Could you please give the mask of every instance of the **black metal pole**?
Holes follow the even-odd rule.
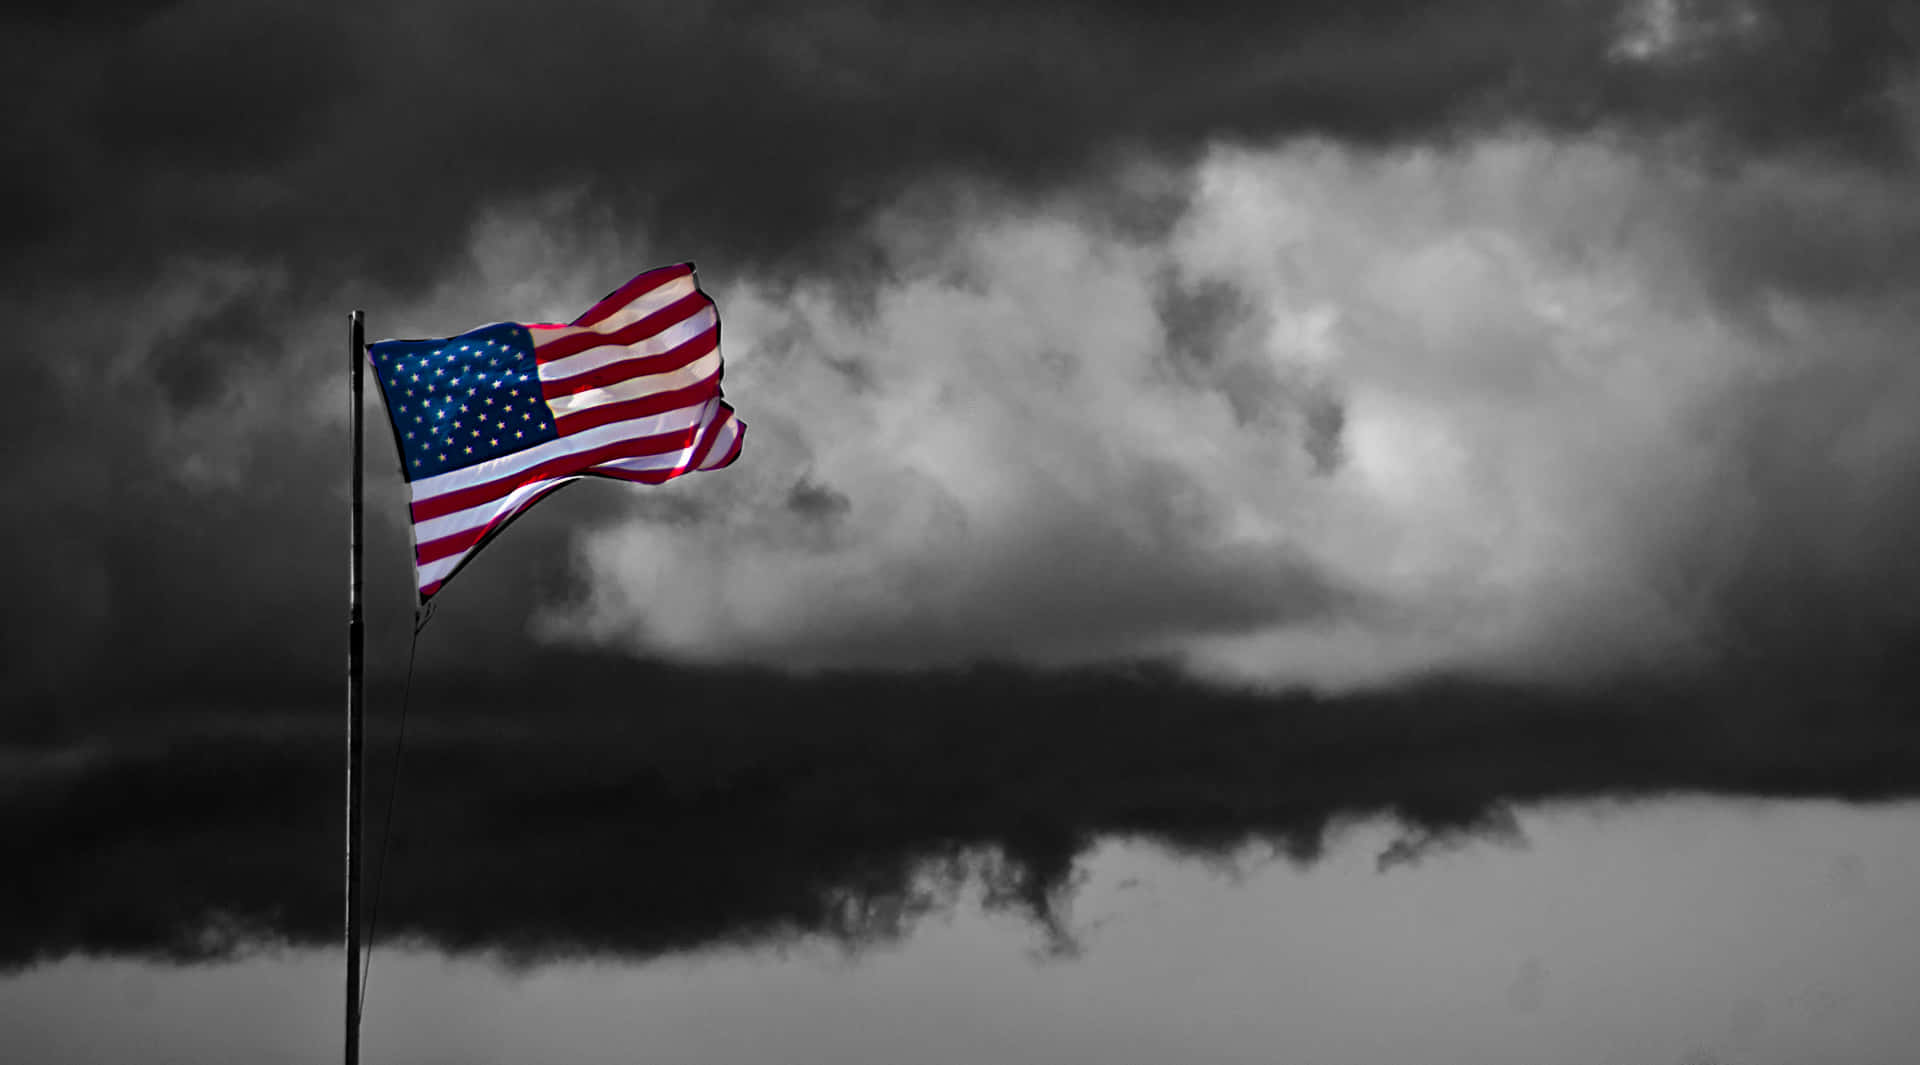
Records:
[[[362,554],[363,438],[361,413],[365,355],[362,311],[353,310],[349,317],[351,476],[349,560],[348,685],[346,730],[345,923],[346,970],[344,1059],[347,1065],[357,1065],[359,1059],[360,987],[361,830],[362,826],[363,677]]]

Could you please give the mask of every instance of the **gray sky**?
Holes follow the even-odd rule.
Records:
[[[1682,790],[1876,798],[1916,791],[1912,653],[1920,639],[1920,302],[1920,89],[1913,4],[1731,0],[1135,5],[1037,2],[944,6],[677,4],[159,4],[11,13],[0,41],[9,108],[0,204],[0,306],[14,323],[12,416],[0,420],[8,767],[0,855],[40,870],[11,908],[60,918],[0,930],[0,965],[81,949],[193,956],[178,934],[212,909],[317,942],[338,916],[331,898],[280,893],[329,851],[344,576],[344,312],[364,307],[373,337],[448,335],[492,320],[568,320],[640,269],[692,259],[721,310],[729,398],[753,429],[737,466],[654,489],[587,483],[540,504],[451,583],[421,650],[425,769],[493,821],[435,806],[448,876],[514,884],[470,913],[396,904],[428,940],[646,949],[773,926],[832,927],[831,892],[899,893],[920,859],[987,842],[1015,854],[1004,895],[1035,914],[1091,838],[1136,831],[1205,853],[1259,835],[1309,856],[1341,817],[1394,814],[1434,841],[1501,830],[1513,802]],[[654,925],[587,901],[531,906],[554,866],[620,870],[628,801],[662,824],[653,847],[738,893],[662,899]],[[370,437],[369,608],[377,711],[406,665],[409,554],[398,472],[377,419]],[[488,863],[560,825],[580,846],[503,873]],[[260,857],[237,872],[156,859],[240,841]]]
[[[642,965],[601,960],[515,969],[484,953],[459,958],[397,945],[382,948],[370,987],[364,1046],[368,1059],[394,1063],[562,1058],[574,1062],[799,1063],[990,1062],[1153,1065],[1171,1060],[1369,1062],[1385,1065],[1528,1065],[1610,1061],[1658,1065],[1903,1062],[1920,985],[1920,824],[1911,805],[1865,809],[1818,803],[1758,810],[1716,803],[1670,802],[1602,811],[1546,809],[1521,818],[1519,845],[1481,845],[1381,875],[1372,857],[1393,835],[1374,826],[1347,831],[1326,860],[1304,869],[1249,851],[1212,866],[1178,860],[1138,843],[1109,842],[1084,856],[1071,919],[1080,943],[1074,959],[1036,959],[1034,929],[968,901],[944,919],[923,921],[910,941],[854,950],[808,941],[694,951]],[[338,1005],[338,951],[268,951],[221,966],[177,967],[117,959],[68,959],[0,983],[0,1020],[17,1055],[38,1062],[337,1060]]]
[[[375,335],[434,335],[501,318],[566,318],[642,267],[691,257],[722,306],[731,392],[757,433],[748,464],[648,494],[592,484],[546,504],[449,591],[446,624],[497,661],[533,638],[664,658],[800,666],[1173,661],[1203,678],[1340,687],[1392,684],[1433,669],[1563,679],[1757,659],[1874,655],[1912,636],[1915,457],[1912,282],[1920,265],[1913,10],[1904,4],[1486,2],[1424,6],[1344,3],[1164,11],[1148,5],[905,6],[883,21],[854,6],[781,13],[745,5],[354,7],[263,15],[256,6],[192,3],[13,16],[6,67],[15,79],[4,268],[22,399],[8,429],[10,668],[46,706],[104,699],[103,681],[198,691],[209,675],[318,683],[332,671],[341,431],[337,338],[344,309],[365,306]],[[406,556],[394,476],[374,436],[376,647],[390,666]]]

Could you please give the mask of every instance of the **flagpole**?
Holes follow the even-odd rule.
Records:
[[[349,560],[348,683],[346,730],[345,893],[344,931],[346,956],[344,1058],[346,1065],[357,1065],[359,1058],[360,996],[360,920],[361,896],[362,763],[364,702],[363,698],[362,535],[363,459],[362,402],[364,363],[363,311],[353,310],[349,316],[351,473]]]

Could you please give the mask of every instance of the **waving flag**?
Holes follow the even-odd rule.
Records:
[[[587,475],[658,484],[694,470],[718,469],[736,460],[745,428],[722,397],[718,309],[699,287],[690,263],[643,272],[567,325],[498,323],[445,339],[383,341],[369,345],[369,358],[386,402],[409,487],[419,596],[425,603],[506,524],[548,494]]]

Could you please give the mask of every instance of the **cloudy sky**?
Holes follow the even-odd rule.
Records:
[[[738,465],[654,489],[588,482],[541,504],[451,582],[421,646],[421,686],[444,706],[565,710],[587,735],[720,736],[647,802],[687,803],[694,778],[750,789],[734,830],[793,809],[795,749],[845,759],[858,788],[820,800],[835,818],[877,791],[899,800],[891,821],[841,844],[802,831],[761,860],[805,863],[797,895],[757,879],[730,910],[657,928],[501,927],[502,914],[440,915],[431,935],[650,946],[761,922],[833,923],[817,892],[942,841],[995,838],[1031,859],[1006,890],[1032,902],[1090,831],[1130,825],[1206,841],[1260,831],[1312,847],[1334,811],[1395,808],[1437,832],[1496,829],[1505,799],[1677,788],[1876,796],[1920,789],[1903,653],[1920,643],[1920,111],[1920,14],[1911,3],[1766,0],[1488,0],[1192,5],[1053,2],[869,5],[424,3],[288,7],[196,2],[25,9],[0,34],[9,104],[0,228],[14,405],[0,423],[9,744],[46,748],[14,846],[61,854],[66,830],[156,801],[155,767],[183,757],[216,789],[328,774],[335,751],[288,743],[244,770],[188,744],[208,706],[259,710],[260,731],[304,738],[337,713],[345,608],[345,312],[363,307],[371,337],[445,335],[495,320],[566,321],[639,270],[690,259],[721,309],[729,398],[752,428]],[[410,595],[402,483],[375,420],[368,480],[370,668],[383,699],[405,669]],[[11,959],[74,946],[172,948],[185,901],[107,931],[75,900],[69,929],[10,933]],[[1337,788],[1293,781],[1281,795],[1244,758],[1284,735],[1354,770]],[[1136,775],[1055,793],[1017,771],[1091,746]],[[765,719],[696,724],[686,708],[748,704],[822,711],[832,740]],[[264,915],[263,885],[192,883],[169,896]],[[971,742],[1006,757],[970,776],[913,773]],[[333,904],[320,894],[276,920],[323,940]],[[487,778],[503,753],[465,746],[438,771]],[[1409,775],[1384,754],[1411,742],[1457,761]],[[967,722],[1017,712],[1022,737],[983,739]],[[166,743],[102,755],[96,737],[114,729]],[[962,813],[953,793],[999,783],[999,797]],[[92,883],[88,854],[47,874]],[[557,753],[530,776],[575,774]]]

